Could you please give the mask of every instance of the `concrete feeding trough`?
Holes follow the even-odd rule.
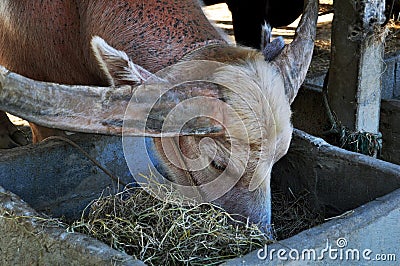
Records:
[[[0,190],[1,201],[0,205],[1,263],[35,263],[44,264],[71,263],[104,265],[112,263],[123,265],[137,265],[142,263],[133,258],[110,248],[94,239],[77,233],[66,233],[64,229],[40,223],[39,212],[54,217],[64,217],[68,220],[76,219],[91,200],[96,199],[106,189],[113,194],[120,189],[114,182],[74,148],[63,142],[54,141],[0,152],[0,184],[4,189]],[[328,209],[333,214],[340,214],[355,209],[354,213],[342,218],[333,220],[281,242],[285,246],[298,248],[302,247],[323,248],[327,240],[332,241],[336,238],[343,237],[349,241],[349,247],[367,247],[376,252],[394,253],[400,236],[397,228],[400,215],[400,191],[394,191],[400,187],[400,166],[343,150],[331,145],[320,139],[296,129],[289,153],[274,168],[273,180],[282,186],[290,186],[294,192],[305,188],[312,193],[315,207]],[[123,156],[120,137],[84,135],[74,136],[77,143],[93,157],[127,183],[133,181]],[[250,265],[266,262],[258,259],[256,251],[229,264],[243,263]],[[9,219],[10,213],[21,219]]]

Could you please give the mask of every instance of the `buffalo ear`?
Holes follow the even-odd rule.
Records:
[[[264,57],[267,62],[269,62],[276,58],[281,52],[285,46],[284,39],[280,36],[279,36],[271,42],[272,33],[272,29],[270,25],[266,23],[262,26],[262,40],[261,49],[263,53]]]
[[[125,52],[116,49],[109,45],[105,40],[98,36],[94,36],[91,41],[91,46],[94,53],[99,63],[101,68],[104,72],[108,79],[111,86],[128,85],[140,85],[150,77],[154,75],[142,67],[138,65],[133,63]]]

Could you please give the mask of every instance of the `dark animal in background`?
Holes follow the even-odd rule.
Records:
[[[262,39],[262,26],[267,22],[272,28],[285,26],[291,23],[299,17],[303,10],[304,1],[300,0],[286,0],[282,1],[278,0],[259,0],[248,2],[250,1],[230,0],[204,0],[204,5],[209,5],[226,2],[232,14],[232,20],[236,42],[242,45],[249,46],[260,50]]]

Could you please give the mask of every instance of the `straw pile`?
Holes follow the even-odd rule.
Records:
[[[284,192],[278,188],[272,187],[272,207],[273,221],[274,235],[277,240],[285,239],[297,234],[304,230],[309,229],[322,223],[325,221],[324,212],[322,209],[316,209],[312,202],[313,202],[310,191],[305,190],[295,195],[289,188]]]
[[[173,265],[180,264],[193,265],[216,264],[228,259],[243,255],[251,251],[262,247],[268,241],[266,237],[256,226],[243,223],[235,220],[228,214],[218,207],[211,204],[200,204],[189,206],[167,203],[151,196],[142,188],[132,188],[113,196],[102,197],[94,202],[91,206],[87,217],[83,216],[80,221],[76,221],[68,230],[76,231],[88,234],[108,244],[115,249],[125,252],[149,264],[156,265]]]
[[[151,265],[212,265],[221,263],[229,259],[244,255],[254,250],[261,248],[270,241],[254,224],[247,224],[236,220],[217,206],[210,204],[194,204],[189,206],[161,201],[149,195],[144,189],[138,187],[126,189],[117,195],[102,197],[92,203],[80,220],[75,222],[69,227],[69,231],[81,232],[94,237],[108,244],[112,247],[131,255]],[[283,238],[315,225],[315,215],[311,215],[308,206],[304,207],[306,196],[289,201],[286,195],[281,192],[273,196],[278,205],[273,207],[284,208],[275,217],[281,220],[275,228],[276,234]]]

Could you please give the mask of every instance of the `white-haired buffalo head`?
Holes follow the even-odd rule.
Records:
[[[239,60],[234,64],[230,64],[206,60],[191,60],[178,63],[153,75],[137,66],[120,51],[115,50],[98,37],[94,37],[92,43],[103,69],[107,72],[111,83],[135,82],[142,83],[136,91],[160,91],[153,98],[154,105],[143,119],[161,134],[167,127],[190,128],[185,132],[193,132],[192,135],[169,137],[167,132],[165,136],[146,140],[146,147],[153,163],[160,174],[173,183],[179,185],[182,193],[189,198],[204,201],[214,201],[230,212],[240,214],[257,222],[270,223],[270,195],[269,184],[272,166],[278,160],[287,152],[291,138],[292,128],[290,121],[291,114],[289,101],[285,94],[283,80],[276,67],[266,62],[262,54],[246,48],[240,48],[240,53],[249,57]],[[211,129],[205,136],[197,136],[196,132],[202,130],[198,125],[198,119],[213,119],[219,127],[214,135]],[[169,110],[161,126],[151,119],[159,116],[159,107],[164,98],[172,99],[171,104],[162,107]],[[127,131],[132,117],[136,116],[135,105],[141,102],[134,96],[129,104],[125,119]],[[125,152],[136,152],[125,145]]]

